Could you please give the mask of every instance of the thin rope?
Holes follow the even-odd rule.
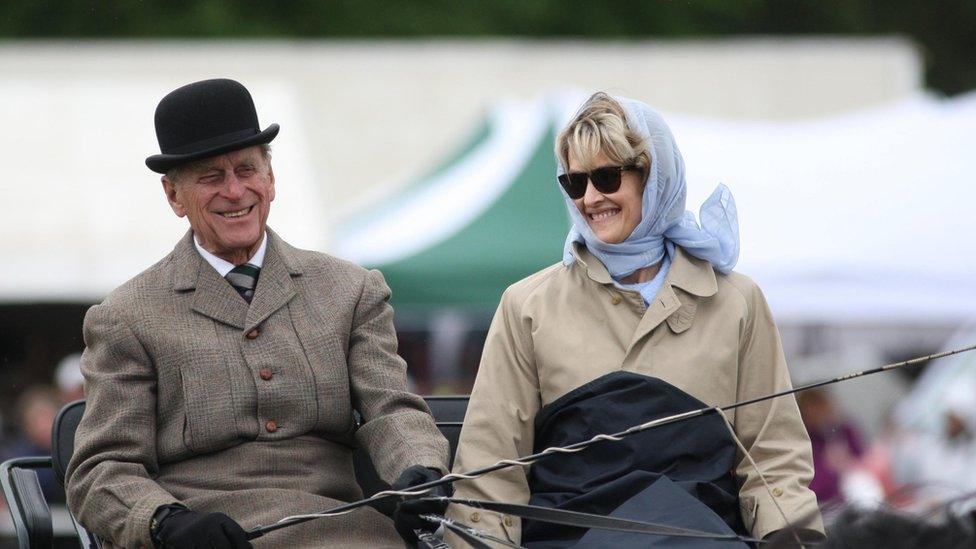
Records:
[[[719,407],[711,406],[672,415],[653,420],[634,426],[615,434],[599,434],[587,440],[562,447],[550,447],[539,453],[526,456],[516,460],[506,459],[489,466],[466,473],[451,473],[439,479],[413,487],[411,491],[382,491],[368,498],[353,502],[322,512],[286,517],[269,526],[258,526],[246,533],[247,540],[255,539],[269,532],[294,524],[317,518],[340,515],[383,498],[393,496],[403,496],[408,497],[427,493],[433,488],[464,479],[475,479],[495,471],[514,466],[526,466],[547,456],[559,453],[564,454],[576,453],[598,442],[604,441],[617,442],[627,436],[660,426],[702,416],[708,413],[729,411],[740,407],[797,393],[803,391],[899,368],[975,350],[976,344],[969,346],[889,364],[876,368],[850,373],[830,379],[750,399]],[[744,453],[751,459],[751,455]]]
[[[728,430],[732,438],[758,475],[773,503],[783,520],[786,526],[790,531],[800,548],[805,547],[798,534],[796,529],[778,502],[764,474],[760,468],[735,432],[727,415],[720,409],[716,407],[715,410],[723,419],[723,423]]]
[[[388,490],[379,492],[359,502],[364,504],[391,496],[412,497],[427,494],[435,487],[458,480],[465,480],[476,479],[500,469],[515,466],[527,466],[543,457],[557,453],[564,454],[570,454],[580,452],[596,442],[605,441],[618,442],[628,435],[652,428],[664,422],[673,422],[694,415],[704,415],[700,410],[694,410],[689,412],[652,420],[630,428],[623,432],[611,435],[607,434],[599,434],[585,441],[565,447],[550,447],[537,454],[525,457],[519,460],[500,460],[486,470],[467,473],[452,473],[444,476],[437,480],[437,485],[424,488],[417,488],[410,490]],[[274,525],[285,525],[289,523],[345,514],[355,509],[339,509],[317,513],[288,516],[276,521]]]
[[[418,490],[389,490],[378,492],[370,497],[362,501],[369,502],[393,496],[408,497],[413,497],[428,494],[434,487]],[[293,521],[302,521],[317,518],[337,516],[347,514],[352,512],[360,507],[342,510],[290,516],[278,520],[273,524],[281,524]]]
[[[481,530],[476,529],[470,526],[439,515],[420,515],[420,518],[441,524],[447,529],[453,529],[449,527],[452,526],[465,531],[469,534],[482,539],[493,541],[514,549],[526,549],[525,547],[510,541],[502,539]]]
[[[651,535],[706,539],[718,541],[738,540],[745,543],[756,544],[764,543],[763,540],[741,536],[735,533],[718,533],[677,526],[620,517],[607,516],[577,511],[532,505],[494,502],[451,497],[438,499],[453,503],[514,516],[527,520],[534,520],[579,528],[616,531]]]

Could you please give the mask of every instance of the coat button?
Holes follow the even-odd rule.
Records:
[[[503,524],[507,527],[512,527],[514,523],[514,520],[509,516],[505,516],[503,520]]]
[[[619,294],[613,294],[611,298],[611,302],[613,305],[617,305],[621,302],[622,298]]]
[[[259,374],[261,378],[262,379],[266,381],[271,380],[273,376],[273,372],[267,368],[264,368],[260,369]]]
[[[473,522],[480,522],[481,518],[481,516],[479,512],[473,512],[470,516],[470,520]]]
[[[783,491],[780,487],[777,487],[773,488],[772,493],[775,497],[779,497],[783,495]]]
[[[275,421],[271,420],[268,420],[265,425],[267,432],[272,433],[274,433],[277,429],[277,425]]]
[[[254,328],[246,333],[245,336],[248,339],[253,340],[257,338],[260,334],[260,331],[256,328]]]

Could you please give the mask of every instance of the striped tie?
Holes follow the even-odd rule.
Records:
[[[260,267],[247,263],[242,265],[237,266],[226,275],[227,280],[249,304],[252,300],[258,277],[260,272]]]

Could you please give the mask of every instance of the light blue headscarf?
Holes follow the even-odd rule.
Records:
[[[685,210],[686,186],[683,161],[670,129],[658,113],[642,102],[622,97],[613,97],[624,108],[628,126],[647,140],[651,155],[651,165],[644,189],[642,207],[642,219],[629,237],[619,244],[606,244],[594,234],[585,219],[560,185],[573,225],[565,242],[563,263],[568,266],[575,260],[572,250],[574,242],[583,242],[592,254],[598,258],[615,278],[623,277],[641,268],[656,264],[664,257],[666,244],[679,246],[696,257],[709,261],[715,269],[723,273],[730,273],[737,261],[739,250],[738,217],[731,191],[721,183],[700,208],[701,227],[697,224],[694,213]],[[557,175],[564,173],[564,168],[557,161]]]

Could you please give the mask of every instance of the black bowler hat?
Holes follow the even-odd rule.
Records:
[[[171,92],[160,101],[155,112],[155,129],[161,153],[147,158],[146,165],[154,172],[165,173],[172,168],[181,164],[249,147],[268,143],[274,139],[279,130],[278,124],[272,124],[261,132],[253,101],[247,89],[241,83],[227,79],[211,79],[188,84]]]

